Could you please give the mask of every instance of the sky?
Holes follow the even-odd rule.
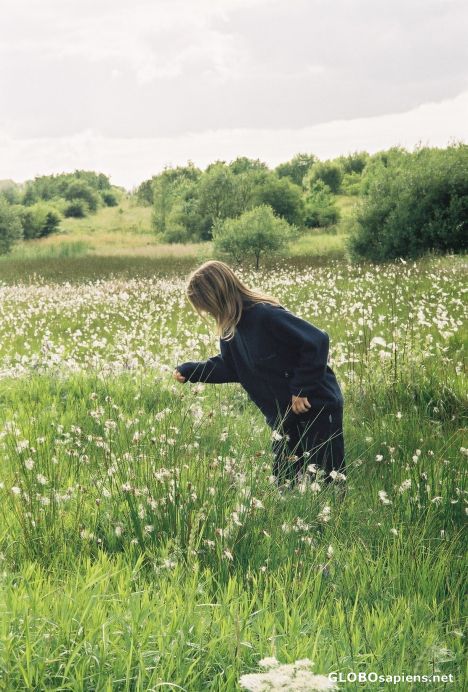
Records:
[[[214,160],[230,160],[243,155],[261,159],[273,166],[299,152],[313,153],[324,159],[362,149],[373,152],[397,144],[411,149],[419,143],[437,146],[468,139],[468,2],[459,0],[0,0],[0,177],[21,181],[38,175],[84,168],[106,172],[114,184],[130,188],[169,165],[183,164],[190,160],[202,167]]]

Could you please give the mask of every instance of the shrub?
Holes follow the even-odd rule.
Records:
[[[280,164],[276,167],[275,171],[279,177],[288,177],[291,181],[297,185],[302,186],[304,178],[313,164],[317,161],[316,157],[314,155],[310,154],[299,153],[293,157],[290,161]]]
[[[56,231],[60,223],[60,215],[55,208],[43,203],[38,203],[31,206],[21,208],[21,217],[24,239],[28,240],[38,238],[45,237]]]
[[[302,189],[287,177],[279,178],[275,175],[270,174],[259,184],[253,195],[253,201],[255,206],[259,206],[263,204],[270,206],[276,215],[282,217],[291,224],[298,225],[302,225],[304,218],[304,205],[302,193]]]
[[[341,189],[342,193],[348,195],[359,195],[361,191],[362,177],[361,173],[355,172],[351,172],[349,173],[345,173],[342,180]]]
[[[357,211],[355,229],[350,241],[350,247],[353,254],[377,261],[406,257],[415,258],[430,250],[442,252],[466,251],[468,234],[468,145],[458,144],[443,150],[438,149],[422,148],[413,153],[401,153],[374,167],[371,175],[367,180],[367,194],[363,196]]]
[[[99,201],[98,196],[94,190],[87,184],[81,181],[76,181],[69,184],[64,195],[66,200],[74,202],[78,200],[85,202],[90,212],[95,212],[97,209]]]
[[[64,216],[68,218],[68,217],[79,218],[83,218],[87,215],[88,209],[86,203],[82,200],[73,200],[65,207],[64,212]]]
[[[5,201],[0,200],[0,254],[5,254],[10,251],[14,243],[22,238],[23,234],[20,212],[16,207],[8,205]]]
[[[270,207],[266,205],[261,205],[241,214],[238,218],[215,222],[213,229],[213,237],[215,250],[220,253],[228,255],[240,265],[244,260],[253,258],[257,269],[259,265],[261,256],[267,253],[276,254],[282,251],[295,234],[296,229],[283,219],[276,217]]]
[[[343,176],[343,169],[338,163],[331,161],[326,161],[314,164],[304,180],[304,185],[307,189],[319,180],[326,184],[334,194],[339,192]]]
[[[317,180],[311,187],[309,194],[306,199],[305,210],[305,225],[308,227],[327,227],[337,223],[340,217],[340,213],[329,187],[321,180]]]
[[[115,193],[111,191],[104,191],[101,195],[102,200],[106,207],[114,207],[118,205],[118,199]]]

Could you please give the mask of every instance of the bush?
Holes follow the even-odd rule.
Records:
[[[0,254],[5,254],[9,252],[15,242],[21,239],[23,235],[21,219],[19,210],[13,206],[8,205],[5,201],[0,200]]]
[[[291,181],[297,185],[302,186],[304,178],[313,164],[317,161],[316,157],[311,154],[296,154],[290,161],[278,165],[275,170],[276,174],[280,177],[288,177]]]
[[[88,211],[94,212],[97,210],[99,202],[98,196],[94,190],[87,184],[81,181],[77,181],[69,184],[64,195],[66,200],[74,202],[80,200],[87,204]]]
[[[302,225],[304,218],[304,205],[302,193],[302,189],[286,177],[279,178],[275,175],[269,174],[258,186],[254,191],[253,196],[253,201],[255,206],[259,206],[263,204],[271,207],[276,215],[282,217],[291,224],[298,225]]]
[[[21,208],[21,217],[24,239],[29,240],[37,238],[45,237],[56,231],[60,223],[60,215],[55,208],[43,203],[38,203],[31,206]]]
[[[114,207],[118,205],[118,199],[115,193],[111,191],[104,191],[101,195],[102,200],[106,207]]]
[[[314,164],[307,175],[304,181],[305,188],[310,188],[314,183],[320,180],[328,186],[332,192],[336,194],[340,191],[341,184],[343,177],[343,169],[338,163],[331,161],[327,161]]]
[[[213,227],[213,237],[215,250],[220,253],[228,255],[240,265],[244,260],[253,258],[256,268],[259,268],[260,257],[267,253],[276,254],[283,250],[296,233],[296,229],[283,219],[276,217],[270,207],[266,205],[261,205],[241,214],[238,218],[222,220],[215,223]]]
[[[321,180],[317,180],[311,187],[310,192],[306,199],[305,210],[305,225],[308,227],[327,227],[337,223],[340,218],[340,213],[329,187]]]
[[[367,177],[367,192],[361,201],[356,217],[355,229],[350,241],[350,248],[354,255],[378,261],[388,260],[403,257],[415,258],[430,250],[442,252],[458,252],[466,250],[468,234],[468,145],[458,144],[443,150],[438,149],[422,148],[413,153],[400,153],[373,167],[372,175]]]
[[[88,208],[86,204],[83,200],[73,200],[65,207],[64,212],[64,217],[83,218],[88,214]]]
[[[361,192],[362,179],[362,175],[357,172],[352,172],[348,173],[345,173],[342,180],[341,189],[342,193],[348,195],[354,195],[358,196]]]

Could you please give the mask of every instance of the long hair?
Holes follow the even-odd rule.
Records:
[[[236,327],[242,315],[246,302],[255,303],[262,302],[277,305],[281,304],[276,298],[251,289],[242,282],[228,265],[223,262],[215,260],[211,260],[204,263],[190,274],[187,287],[187,296],[190,302],[197,312],[203,317],[203,311],[208,313],[216,320],[218,336],[230,341],[234,336]]]

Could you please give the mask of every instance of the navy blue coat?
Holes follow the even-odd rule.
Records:
[[[224,383],[239,382],[264,415],[269,426],[274,427],[291,408],[292,395],[308,397],[312,413],[322,410],[332,410],[343,406],[343,396],[333,371],[328,364],[329,342],[328,334],[279,305],[246,301],[232,341],[220,339],[220,353],[206,361],[186,362],[175,367],[190,382]]]

